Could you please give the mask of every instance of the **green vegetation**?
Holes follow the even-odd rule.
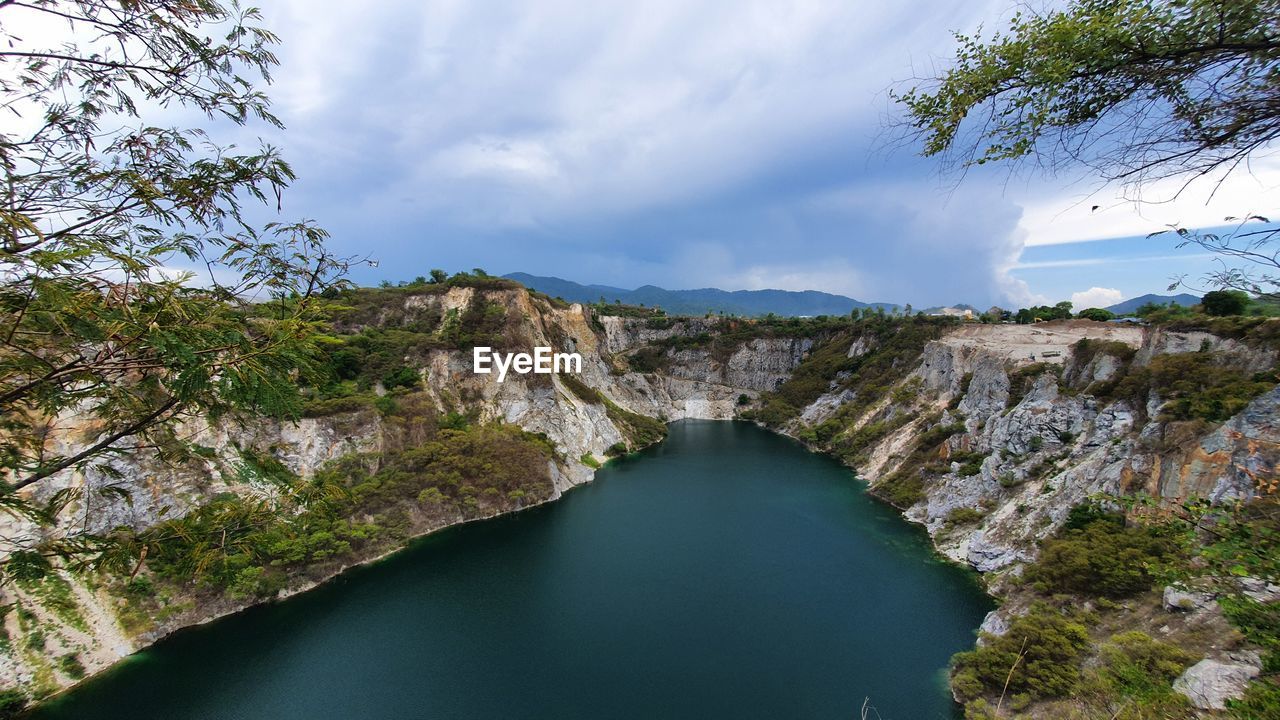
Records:
[[[1141,632],[1123,631],[1095,646],[1086,628],[1099,624],[1096,615],[1079,611],[1080,599],[1092,599],[1096,607],[1110,607],[1109,600],[1127,598],[1150,590],[1157,582],[1186,565],[1182,540],[1165,525],[1130,526],[1123,515],[1091,503],[1074,508],[1058,535],[1043,542],[1038,560],[1025,568],[1023,578],[1044,598],[1033,603],[1026,614],[1012,619],[1009,631],[1000,637],[984,636],[983,646],[953,657],[952,689],[966,702],[966,717],[993,718],[995,704],[1017,711],[1033,703],[1071,696],[1070,711],[1037,713],[1036,717],[1080,717],[1109,716],[1146,720],[1184,717],[1189,707],[1184,697],[1173,693],[1171,682],[1196,659],[1181,648],[1154,640]]]
[[[1244,314],[1251,302],[1249,295],[1243,291],[1235,290],[1217,290],[1206,293],[1203,298],[1201,304],[1206,314],[1213,316],[1227,316]]]
[[[1037,362],[1021,367],[1009,374],[1010,389],[1007,403],[1007,407],[1014,407],[1020,403],[1034,386],[1038,378],[1047,373],[1051,373],[1059,377],[1062,371],[1062,366],[1055,364],[1043,362]]]
[[[0,720],[8,720],[19,717],[20,713],[26,706],[28,699],[24,693],[16,689],[7,689],[0,692]]]
[[[1058,535],[1043,542],[1038,560],[1026,570],[1024,576],[1038,591],[1051,594],[1063,593],[1091,597],[1124,598],[1150,589],[1165,565],[1180,557],[1180,546],[1168,530],[1157,526],[1127,526],[1123,515],[1101,514],[1091,509],[1078,511]]]
[[[950,437],[964,432],[965,427],[962,421],[944,425],[935,420],[923,424],[929,428],[918,435],[907,456],[901,461],[896,470],[881,479],[872,490],[873,494],[900,509],[910,507],[924,498],[924,485],[926,476],[948,471],[949,464],[942,461],[945,441]]]
[[[1081,162],[1105,178],[1134,182],[1186,172],[1208,174],[1216,168],[1233,168],[1276,138],[1272,115],[1267,110],[1271,87],[1258,79],[1273,71],[1279,50],[1271,30],[1277,7],[1269,0],[1233,2],[1144,2],[1140,0],[1075,0],[1048,11],[1014,13],[1005,29],[986,38],[957,34],[956,58],[938,78],[892,94],[907,112],[906,124],[922,138],[924,155],[955,154],[964,166],[1033,157],[1049,168]],[[1124,134],[1114,132],[1118,122],[1126,126]]]
[[[844,323],[828,322],[827,327],[838,330],[817,345],[783,385],[773,392],[762,393],[759,411],[743,415],[770,427],[779,427],[798,416],[803,408],[831,389],[834,381],[837,390],[848,390],[854,393],[853,400],[842,406],[834,422],[836,426],[849,424],[878,399],[882,399],[901,378],[903,368],[917,361],[927,343],[940,337],[945,328],[959,324],[957,319],[916,316],[903,318],[872,313]],[[848,348],[856,338],[870,348],[864,353],[852,358],[847,356]],[[912,392],[907,388],[900,397],[904,401],[911,399]],[[841,381],[836,378],[839,373],[848,373]]]
[[[246,152],[194,127],[165,127],[169,120],[205,116],[245,125],[250,119],[281,128],[260,88],[275,64],[276,35],[258,26],[259,12],[233,3],[204,0],[179,3],[40,2],[28,8],[53,22],[38,33],[3,26],[1,102],[12,120],[0,134],[5,209],[0,215],[0,415],[5,419],[0,455],[7,509],[45,526],[74,493],[61,493],[50,508],[35,508],[14,492],[63,470],[100,464],[105,455],[138,445],[159,447],[167,460],[191,459],[190,447],[174,434],[178,420],[199,415],[221,423],[254,416],[297,417],[301,408],[295,377],[311,378],[323,361],[316,329],[323,291],[339,285],[349,263],[325,248],[326,232],[308,222],[258,222],[246,203],[275,205],[295,175],[277,149],[265,144]],[[83,450],[69,455],[48,452],[46,419],[73,412],[94,420],[81,426]],[[75,533],[50,543],[48,549],[92,563],[117,550],[107,538],[84,538]],[[198,268],[200,277],[173,271],[174,265]]]
[[[1092,320],[1099,322],[1103,322],[1116,318],[1115,313],[1102,308],[1088,308],[1076,314],[1076,318]]]
[[[1014,618],[1005,634],[998,636],[985,635],[985,644],[974,650],[959,653],[952,658],[951,688],[964,703],[985,696],[1024,695],[1031,700],[1064,696],[1076,689],[1079,679],[1079,666],[1091,644],[1087,630],[1088,618],[1082,613],[1056,609],[1039,602],[1031,607],[1027,614]]]
[[[1254,398],[1275,386],[1275,373],[1248,374],[1230,365],[1227,358],[1213,351],[1156,355],[1146,366],[1131,369],[1110,383],[1093,388],[1099,395],[1128,400],[1140,413],[1144,411],[1148,397],[1155,390],[1165,402],[1161,408],[1159,420],[1166,421],[1202,420],[1215,423],[1226,420],[1240,411]]]
[[[709,353],[714,360],[721,363],[727,362],[734,352],[750,341],[762,338],[789,337],[810,337],[822,342],[834,333],[848,330],[855,321],[847,317],[820,316],[813,318],[783,318],[770,315],[761,318],[751,319],[724,317],[715,320],[706,330],[695,335],[677,334],[652,343],[633,352],[627,359],[631,369],[638,372],[659,372],[670,366],[671,353],[686,350],[701,350]],[[645,326],[656,325],[668,327],[676,322],[666,316],[648,320]]]
[[[585,384],[573,374],[558,375],[561,382],[580,399],[587,403],[604,405],[607,415],[614,424],[620,428],[627,437],[629,444],[625,444],[619,449],[617,444],[606,451],[609,456],[621,455],[627,452],[645,447],[661,440],[666,436],[667,429],[665,423],[653,418],[628,411],[618,406],[598,391]]]
[[[1052,306],[1043,305],[1020,309],[1014,316],[1014,320],[1019,324],[1032,324],[1036,322],[1068,319],[1072,318],[1072,302],[1064,301]]]
[[[36,580],[19,580],[18,585],[25,591],[35,596],[40,604],[70,626],[84,632],[89,632],[89,627],[81,612],[69,582],[61,573],[51,571]]]
[[[1072,364],[1077,367],[1083,367],[1087,365],[1099,356],[1108,355],[1119,360],[1122,364],[1126,364],[1132,360],[1136,353],[1136,349],[1123,342],[1083,338],[1072,345],[1071,354]]]
[[[78,655],[73,653],[62,655],[58,660],[58,667],[61,672],[73,680],[79,680],[84,678],[86,671]]]
[[[351,455],[325,467],[308,481],[291,476],[274,459],[246,454],[246,472],[270,477],[282,495],[270,503],[227,494],[179,519],[161,524],[138,538],[148,548],[147,565],[159,578],[179,585],[192,585],[242,598],[270,596],[284,587],[290,576],[332,563],[348,562],[370,556],[448,518],[480,516],[515,508],[550,495],[551,484],[547,466],[555,451],[545,439],[508,425],[470,425],[441,428],[442,417],[423,395],[405,395],[385,420],[384,450],[378,458]]]
[[[957,507],[947,514],[945,520],[945,524],[949,527],[954,527],[975,524],[981,522],[986,515],[981,509],[968,507]]]

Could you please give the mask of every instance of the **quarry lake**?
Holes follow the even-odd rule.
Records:
[[[746,423],[686,421],[672,424],[667,441],[601,469],[595,482],[537,509],[436,533],[383,562],[354,570],[312,592],[179,633],[41,709],[34,717],[85,720],[328,720],[444,718],[635,719],[680,718],[856,719],[866,697],[884,720],[920,720],[955,717],[944,675],[949,655],[972,645],[975,629],[990,606],[972,575],[933,556],[924,533],[868,497],[846,467]]]

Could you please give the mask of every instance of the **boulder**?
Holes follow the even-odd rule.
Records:
[[[1204,659],[1186,670],[1173,684],[1174,690],[1186,696],[1196,708],[1208,710],[1218,710],[1226,708],[1226,700],[1242,697],[1249,682],[1260,674],[1260,667],[1242,662]]]
[[[1202,609],[1213,602],[1214,597],[1211,593],[1198,592],[1172,586],[1165,586],[1163,593],[1163,604],[1168,611],[1192,611]]]

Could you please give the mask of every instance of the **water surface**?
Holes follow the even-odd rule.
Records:
[[[990,606],[969,574],[935,559],[922,532],[867,496],[847,468],[746,423],[687,421],[673,424],[668,441],[599,471],[596,481],[547,506],[438,533],[383,562],[350,572],[315,591],[176,634],[38,712],[41,720],[313,720],[494,718],[564,720],[695,718],[854,719],[867,697],[885,720],[953,718],[944,672],[949,655],[972,645],[974,629]]]

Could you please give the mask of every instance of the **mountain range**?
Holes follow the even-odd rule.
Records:
[[[1190,306],[1200,304],[1201,297],[1185,293],[1169,296],[1152,294],[1148,294],[1123,301],[1104,308],[1118,315],[1133,313],[1140,307],[1147,304],[1167,305],[1171,302],[1181,306]],[[1085,308],[1076,308],[1080,310]]]
[[[715,288],[670,290],[652,285],[631,289],[595,284],[586,285],[556,277],[540,276],[517,272],[503,276],[534,290],[572,302],[589,303],[618,301],[624,304],[659,307],[674,315],[701,315],[709,313],[722,313],[746,316],[759,316],[771,313],[782,316],[844,315],[856,308],[878,307],[890,311],[902,307],[892,303],[868,303],[844,296],[819,291],[751,290],[728,291]],[[1167,305],[1171,302],[1185,306],[1198,304],[1201,297],[1184,293],[1176,295],[1145,294],[1104,308],[1118,315],[1130,314],[1145,304]],[[950,307],[983,312],[980,308],[959,304]],[[926,314],[940,312],[942,307],[923,309]]]
[[[782,316],[844,315],[856,308],[879,307],[889,311],[899,307],[891,303],[868,303],[844,296],[817,291],[753,290],[728,291],[712,288],[673,290],[647,285],[631,290],[603,285],[585,285],[555,277],[537,276],[516,272],[504,276],[537,291],[572,302],[590,303],[619,301],[624,304],[659,307],[672,314],[695,315],[721,312],[734,315],[755,316],[771,313]]]

